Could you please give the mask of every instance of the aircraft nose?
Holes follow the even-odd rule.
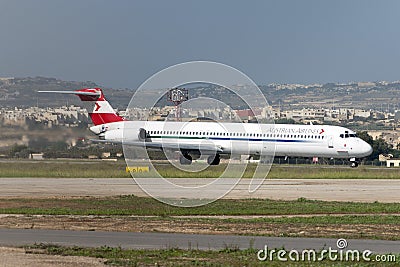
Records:
[[[368,156],[372,154],[373,150],[371,146],[372,145],[370,145],[364,141],[363,149],[364,151],[365,156]]]

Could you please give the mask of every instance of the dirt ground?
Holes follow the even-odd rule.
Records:
[[[330,237],[353,238],[375,238],[391,240],[400,239],[400,225],[364,224],[321,224],[283,223],[247,222],[245,220],[235,221],[228,220],[224,221],[219,220],[216,224],[214,220],[200,220],[176,217],[172,218],[148,217],[112,216],[76,216],[64,215],[60,216],[40,215],[2,215],[0,218],[0,228],[46,229],[71,230],[106,231],[141,232],[162,232],[210,234],[229,234],[252,235],[307,237]]]
[[[67,256],[52,255],[38,254],[32,254],[22,248],[18,248],[0,247],[0,267],[30,266],[31,267],[81,267],[79,266],[92,267],[105,266],[104,260],[100,259],[87,257]]]

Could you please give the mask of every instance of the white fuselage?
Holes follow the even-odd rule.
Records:
[[[93,132],[100,135],[104,140],[115,141],[141,141],[141,131],[145,130],[147,142],[167,144],[171,143],[195,145],[210,144],[220,148],[220,154],[262,154],[269,150],[274,150],[275,156],[300,157],[358,158],[362,158],[371,154],[372,150],[370,145],[356,136],[354,132],[343,127],[323,125],[264,124],[250,123],[228,123],[206,122],[175,122],[153,121],[122,121],[90,127]]]

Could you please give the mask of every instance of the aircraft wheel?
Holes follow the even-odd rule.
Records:
[[[220,157],[219,154],[214,155],[216,156],[213,155],[208,157],[207,159],[207,163],[210,165],[219,165],[220,161]]]
[[[350,167],[354,168],[358,167],[358,162],[354,161],[353,160],[350,164]]]
[[[180,156],[180,164],[183,165],[190,165],[192,162],[192,157],[189,155],[188,154]]]

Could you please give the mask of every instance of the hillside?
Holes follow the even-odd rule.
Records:
[[[339,84],[329,83],[321,85],[282,84],[261,85],[260,89],[267,99],[269,104],[287,109],[302,107],[335,108],[343,107],[364,109],[387,110],[393,111],[400,108],[399,104],[400,98],[400,82],[370,82],[366,83],[358,82],[360,83]],[[134,89],[119,89],[105,88],[91,81],[82,82],[72,81],[63,81],[55,78],[37,77],[28,77],[26,78],[0,78],[0,107],[28,107],[32,106],[47,107],[56,107],[73,104],[80,106],[81,104],[78,98],[63,95],[47,94],[38,94],[37,90],[74,90],[87,87],[102,87],[107,98],[116,109],[125,110],[133,94]],[[246,108],[244,103],[240,99],[227,89],[212,85],[200,84],[189,89],[189,98],[202,97],[209,97],[217,99],[231,106],[235,109]],[[165,97],[160,99],[159,105],[163,106],[168,104]]]

